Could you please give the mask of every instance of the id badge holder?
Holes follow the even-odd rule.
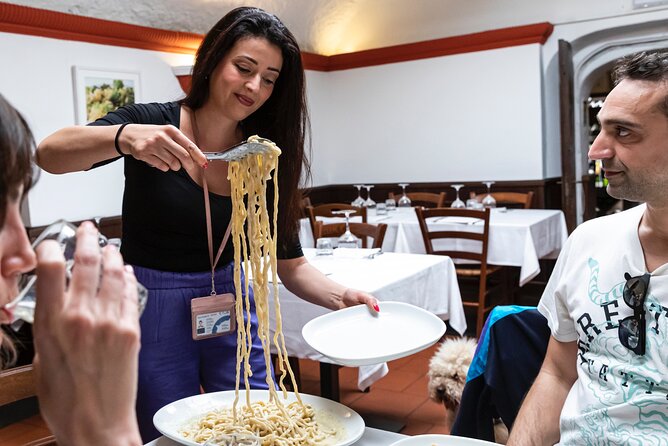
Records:
[[[218,294],[191,299],[192,331],[192,340],[198,340],[230,334],[236,331],[235,296],[229,292],[225,294]]]

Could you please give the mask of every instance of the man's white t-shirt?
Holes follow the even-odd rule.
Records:
[[[637,355],[623,346],[618,338],[618,322],[634,313],[622,297],[626,272],[635,277],[646,273],[644,257],[638,235],[638,226],[646,205],[640,205],[627,211],[585,222],[572,233],[560,255],[538,307],[539,311],[547,318],[552,334],[560,342],[578,342],[577,370],[578,378],[567,397],[560,417],[561,445],[668,445],[668,263],[652,272],[645,302],[646,328],[646,351],[644,356]]]

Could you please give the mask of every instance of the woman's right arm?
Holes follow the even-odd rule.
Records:
[[[87,170],[97,163],[120,156],[115,147],[115,138],[121,125],[110,125],[108,126],[73,126],[64,128],[50,135],[39,144],[36,157],[38,165],[50,173],[63,173]],[[118,137],[118,146],[122,153],[146,162],[162,171],[178,170],[182,167],[192,167],[193,163],[203,166],[207,163],[205,156],[190,139],[174,126],[167,125],[127,124]]]

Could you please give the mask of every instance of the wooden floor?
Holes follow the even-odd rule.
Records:
[[[410,435],[425,433],[450,433],[445,424],[445,410],[443,406],[428,399],[426,375],[429,361],[436,346],[415,354],[389,363],[389,374],[374,384],[369,391],[365,393],[357,389],[357,368],[343,368],[339,370],[341,403],[356,411],[366,419],[368,425],[373,420],[392,420],[405,425],[401,432]],[[40,416],[36,415],[28,419],[0,429],[0,446],[21,446],[30,441],[47,436],[49,432]],[[317,362],[308,360],[300,360],[302,386],[300,392],[319,395],[319,366]]]

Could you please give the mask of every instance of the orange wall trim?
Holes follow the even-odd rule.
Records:
[[[320,71],[333,71],[429,58],[471,52],[537,43],[544,44],[553,31],[553,25],[548,22],[500,29],[465,35],[362,51],[345,54],[335,55],[327,57],[325,63],[319,59],[314,60],[314,66],[308,68]],[[305,62],[310,61],[308,57],[303,57]],[[315,56],[321,58],[325,56]]]
[[[86,17],[5,3],[0,2],[0,31],[5,32],[77,41],[168,52],[190,54],[195,53],[203,37],[199,34],[169,31],[117,22]]]
[[[86,17],[0,2],[0,32],[23,34],[60,39],[177,53],[190,54],[195,53],[203,37],[199,34],[164,30]],[[303,52],[302,59],[306,69],[318,71],[333,71],[414,60],[535,43],[543,44],[553,31],[553,25],[546,22],[536,24],[506,28],[428,41],[330,56],[325,56]]]

